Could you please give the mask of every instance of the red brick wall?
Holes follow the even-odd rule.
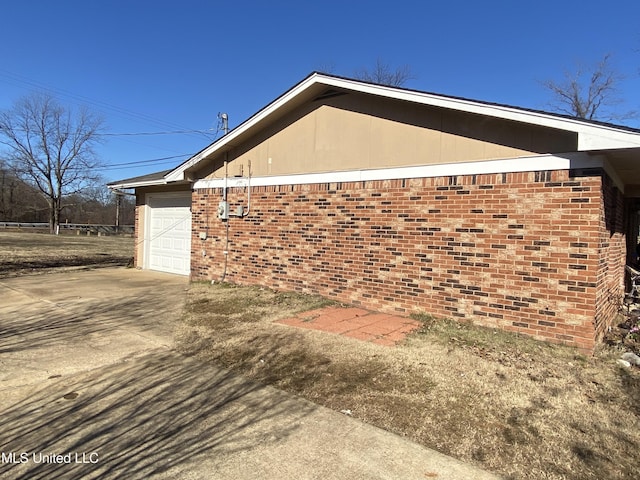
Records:
[[[601,338],[604,334],[612,319],[618,311],[624,294],[624,266],[626,262],[625,205],[623,196],[619,190],[608,177],[604,176],[602,180],[602,197],[600,217],[600,233],[599,250],[601,254],[599,261],[599,268],[597,276],[596,306],[595,325],[597,339]]]
[[[602,198],[617,198],[613,186],[604,184],[600,172],[549,171],[414,179],[285,186],[252,187],[250,215],[228,220],[229,240],[226,280],[242,284],[259,284],[275,288],[317,293],[366,308],[405,313],[420,311],[524,333],[536,338],[572,344],[588,350],[594,346],[596,318],[599,332],[609,321],[614,306],[609,300],[617,290],[620,254],[625,249],[620,234],[610,238],[602,232],[610,220],[611,201]],[[202,189],[193,193],[192,279],[220,280],[224,269],[225,223],[215,217],[222,189]],[[246,203],[246,188],[231,188],[228,193],[231,204]],[[209,237],[203,241],[198,235],[205,230]]]

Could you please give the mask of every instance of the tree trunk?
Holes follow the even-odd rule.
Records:
[[[55,232],[55,223],[54,212],[54,208],[52,205],[49,209],[49,226],[50,234],[54,234]]]
[[[59,220],[60,216],[61,204],[60,206],[61,199],[57,198],[48,198],[49,208],[49,224],[50,234],[57,234],[58,230]]]

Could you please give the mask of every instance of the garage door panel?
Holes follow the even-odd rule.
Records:
[[[190,274],[191,222],[191,198],[190,193],[183,195],[153,195],[148,197],[147,202],[149,209],[149,236],[147,244],[147,264],[150,269],[186,275]]]

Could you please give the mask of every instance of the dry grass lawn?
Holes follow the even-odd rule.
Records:
[[[323,298],[226,285],[192,284],[182,324],[175,333],[179,350],[218,364],[336,410],[350,410],[355,417],[435,449],[514,479],[611,479],[638,478],[640,445],[640,376],[638,370],[627,370],[615,364],[620,352],[603,347],[594,357],[585,357],[570,348],[539,343],[519,336],[423,316],[424,328],[393,349],[313,330],[304,330],[273,323],[296,312],[328,305]]]
[[[312,330],[304,330],[273,323],[298,312],[330,304],[323,298],[260,289],[193,283],[182,323],[177,328],[176,339],[179,350],[216,363],[338,411],[350,410],[355,417],[456,457],[513,479],[637,479],[640,447],[640,370],[626,370],[615,363],[621,352],[604,346],[592,357],[586,357],[569,348],[544,344],[510,334],[422,316],[424,327],[401,344],[391,348]],[[56,268],[92,264],[127,264],[133,252],[133,239],[118,237],[56,236],[0,231],[0,277]]]
[[[44,271],[53,268],[94,265],[126,265],[133,258],[134,239],[127,237],[119,236],[53,235],[42,233],[36,233],[9,231],[0,231],[0,277]]]

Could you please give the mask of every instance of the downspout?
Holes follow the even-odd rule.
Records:
[[[225,178],[223,194],[223,201],[227,201],[228,178],[228,164],[227,155],[225,152],[225,159],[224,163],[225,173]]]
[[[226,225],[226,238],[225,245],[223,253],[224,257],[224,263],[223,272],[220,281],[221,283],[225,281],[227,271],[228,257],[229,234],[229,221],[225,219]]]
[[[226,234],[225,246],[223,251],[224,259],[224,263],[223,272],[220,281],[221,283],[225,281],[227,271],[228,259],[229,233],[229,220],[228,218],[224,220],[225,224]],[[226,202],[227,201],[228,171],[228,166],[227,155],[225,152],[225,159],[224,163],[225,171],[225,181],[223,193],[223,201]]]
[[[250,212],[251,202],[251,182],[250,184],[251,178],[251,160],[248,160],[248,173],[247,194],[247,207],[246,211],[243,211],[242,217],[244,217],[248,216]]]

